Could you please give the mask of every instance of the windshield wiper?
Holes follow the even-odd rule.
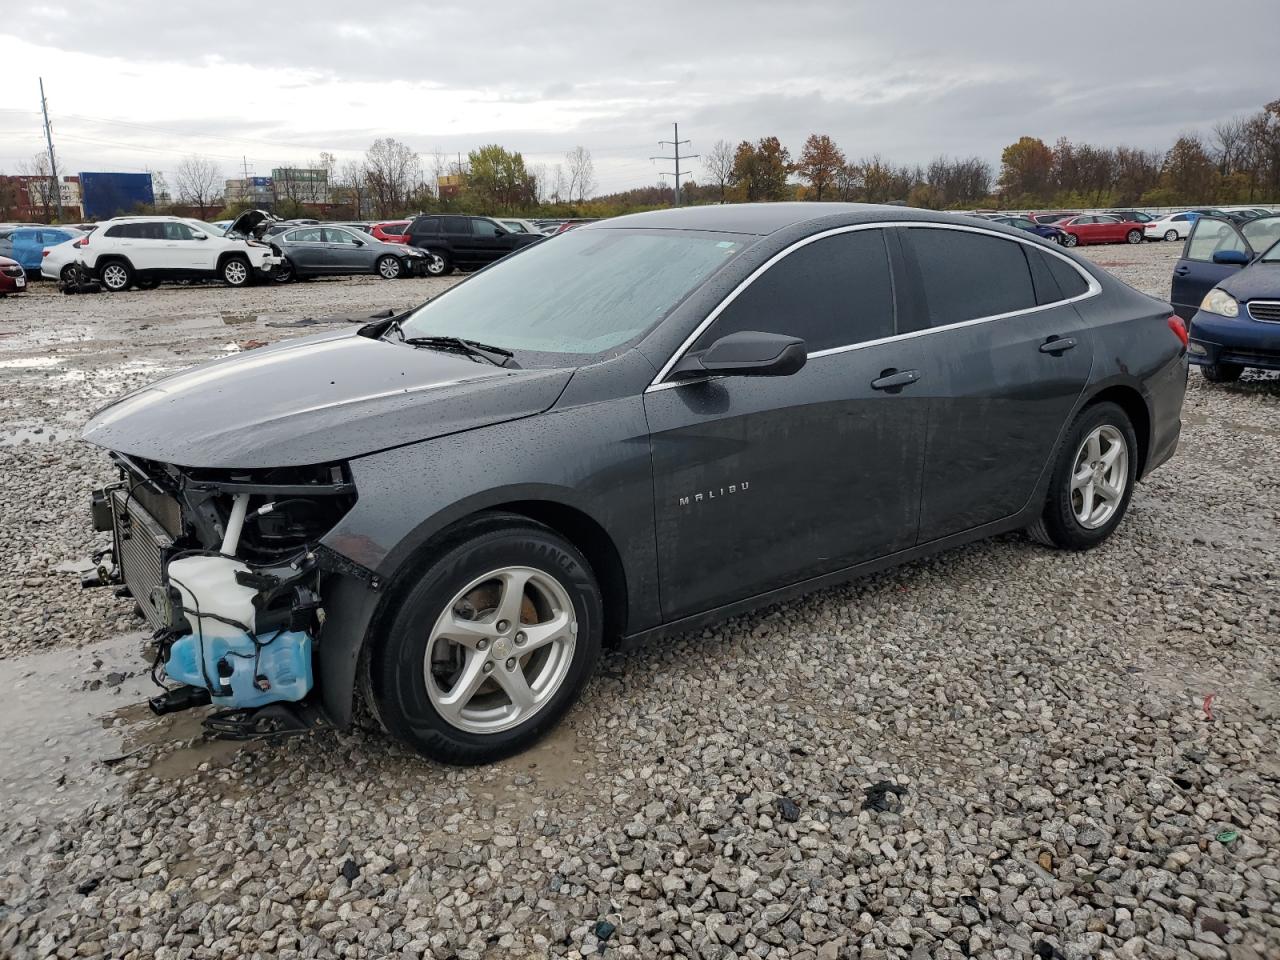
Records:
[[[513,360],[514,354],[506,349],[459,337],[442,335],[406,337],[401,332],[402,342],[411,346],[420,346],[459,351],[474,359],[478,358],[501,367],[519,367]]]

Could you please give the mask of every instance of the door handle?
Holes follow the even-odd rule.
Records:
[[[1075,347],[1078,342],[1073,338],[1062,338],[1052,337],[1041,344],[1039,348],[1040,352],[1057,355]]]
[[[891,368],[883,371],[880,377],[872,381],[870,385],[875,390],[896,391],[919,380],[921,375],[915,370],[905,370],[901,371]]]
[[[1185,266],[1180,266],[1175,268],[1174,274],[1178,276],[1185,276],[1190,272],[1190,268]]]

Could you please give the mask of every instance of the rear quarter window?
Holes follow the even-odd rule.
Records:
[[[1071,299],[1085,294],[1089,288],[1089,284],[1078,270],[1074,268],[1059,257],[1044,253],[1044,259],[1057,284],[1059,291],[1064,299]]]

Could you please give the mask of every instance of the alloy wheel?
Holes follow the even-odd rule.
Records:
[[[248,280],[248,269],[242,260],[235,259],[227,262],[223,270],[224,279],[230,286],[241,286]]]
[[[1076,453],[1070,479],[1070,496],[1072,509],[1078,522],[1087,529],[1096,529],[1105,525],[1122,505],[1128,478],[1128,448],[1123,433],[1113,425],[1104,423],[1093,430],[1085,437]]]
[[[445,263],[442,257],[437,254],[430,253],[426,268],[428,274],[435,276],[439,276],[443,274],[445,270]]]
[[[498,569],[477,578],[459,591],[437,620],[427,642],[424,669],[425,684],[432,706],[449,725],[472,734],[492,734],[515,727],[535,715],[551,700],[563,682],[573,660],[578,628],[574,607],[565,587],[554,576],[532,567],[512,566]]]
[[[1137,244],[1142,242],[1143,238],[1142,232],[1138,230],[1131,230],[1127,235],[1127,239],[1130,244]]]
[[[391,280],[395,279],[400,275],[401,269],[400,261],[394,257],[385,257],[379,261],[378,268],[379,274],[385,279]]]
[[[123,290],[128,284],[129,276],[127,268],[120,264],[112,263],[102,269],[102,282],[109,290],[116,291]]]
[[[1164,235],[1164,239],[1167,241],[1174,241],[1178,239],[1178,232],[1174,229],[1168,229]]]
[[[1078,243],[1078,238],[1073,234],[1067,233],[1063,239],[1064,245],[1068,247],[1075,247]]]

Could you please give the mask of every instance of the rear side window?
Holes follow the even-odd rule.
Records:
[[[124,238],[126,235],[126,225],[115,225],[115,226],[108,227],[103,236],[115,238]]]
[[[1043,254],[1044,260],[1048,265],[1051,272],[1064,299],[1071,299],[1085,294],[1089,288],[1088,283],[1078,270],[1060,258],[1049,254]]]
[[[468,218],[462,217],[446,216],[441,218],[441,222],[444,232],[450,234],[471,234],[471,229]]]
[[[927,307],[930,326],[935,327],[1027,309],[1038,305],[1030,271],[1021,243],[988,235],[948,229],[910,228],[907,232],[916,256]]]
[[[702,350],[719,338],[735,332],[754,331],[785,334],[803,338],[809,353],[891,336],[894,332],[893,286],[883,230],[875,229],[839,234],[809,243],[775,263],[731,302],[692,348]]]

